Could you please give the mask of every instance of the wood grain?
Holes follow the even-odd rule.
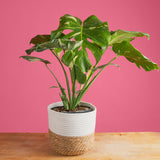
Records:
[[[78,156],[61,156],[51,150],[49,146],[48,135],[47,133],[0,133],[0,160],[160,160],[160,133],[146,132],[133,132],[129,133],[96,133],[95,144],[94,149],[85,154]]]

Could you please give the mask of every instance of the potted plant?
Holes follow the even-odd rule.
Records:
[[[87,18],[83,23],[79,18],[66,14],[60,18],[59,26],[56,30],[52,31],[50,35],[38,35],[31,39],[30,43],[34,45],[34,46],[26,50],[27,55],[21,57],[26,60],[33,62],[34,61],[40,61],[44,63],[46,68],[50,71],[57,83],[57,86],[52,86],[52,88],[58,87],[60,90],[60,94],[61,102],[53,103],[48,106],[49,126],[49,132],[50,142],[55,151],[64,155],[76,155],[84,153],[91,148],[94,140],[94,136],[96,113],[96,108],[92,104],[81,101],[83,96],[94,81],[105,68],[110,65],[119,66],[112,62],[120,56],[124,56],[128,61],[135,64],[138,68],[142,68],[146,71],[156,70],[159,69],[158,65],[154,63],[144,56],[136,49],[132,45],[130,42],[136,38],[146,36],[149,40],[149,35],[145,33],[140,32],[120,30],[112,31],[109,30],[108,23],[100,21],[96,16],[92,15]],[[53,55],[58,61],[63,70],[66,82],[66,88],[61,84],[58,78],[50,68],[51,62],[38,57],[30,56],[31,52],[41,52],[45,50],[50,50]],[[115,57],[104,64],[98,65],[101,59],[108,47],[110,47],[115,53]],[[90,60],[87,53],[88,48],[91,51],[95,59],[94,65]]]

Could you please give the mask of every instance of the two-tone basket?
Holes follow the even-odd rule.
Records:
[[[94,141],[94,137],[96,118],[96,109],[92,104],[84,102],[81,102],[80,105],[90,107],[92,110],[88,112],[79,113],[73,112],[75,113],[68,113],[58,112],[52,109],[55,107],[62,106],[63,106],[63,102],[58,102],[56,103],[50,104],[48,107],[49,129],[49,137],[51,146],[53,150],[63,155],[77,155],[82,154],[89,150],[93,147]]]

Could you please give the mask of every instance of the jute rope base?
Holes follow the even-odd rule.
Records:
[[[54,133],[50,130],[49,129],[49,134],[50,144],[54,151],[63,155],[79,155],[84,153],[92,148],[94,143],[94,133],[90,135],[86,136],[78,137],[70,137],[58,135]]]

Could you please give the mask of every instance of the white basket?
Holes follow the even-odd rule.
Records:
[[[93,110],[88,112],[80,113],[67,113],[59,112],[52,110],[52,108],[60,106],[64,106],[62,102],[58,102],[56,103],[50,104],[48,107],[48,113],[49,125],[49,129],[54,133],[58,135],[65,136],[75,137],[79,136],[86,136],[91,134],[95,132],[96,114],[96,107],[89,103],[83,102],[80,103],[81,106],[91,107]]]

